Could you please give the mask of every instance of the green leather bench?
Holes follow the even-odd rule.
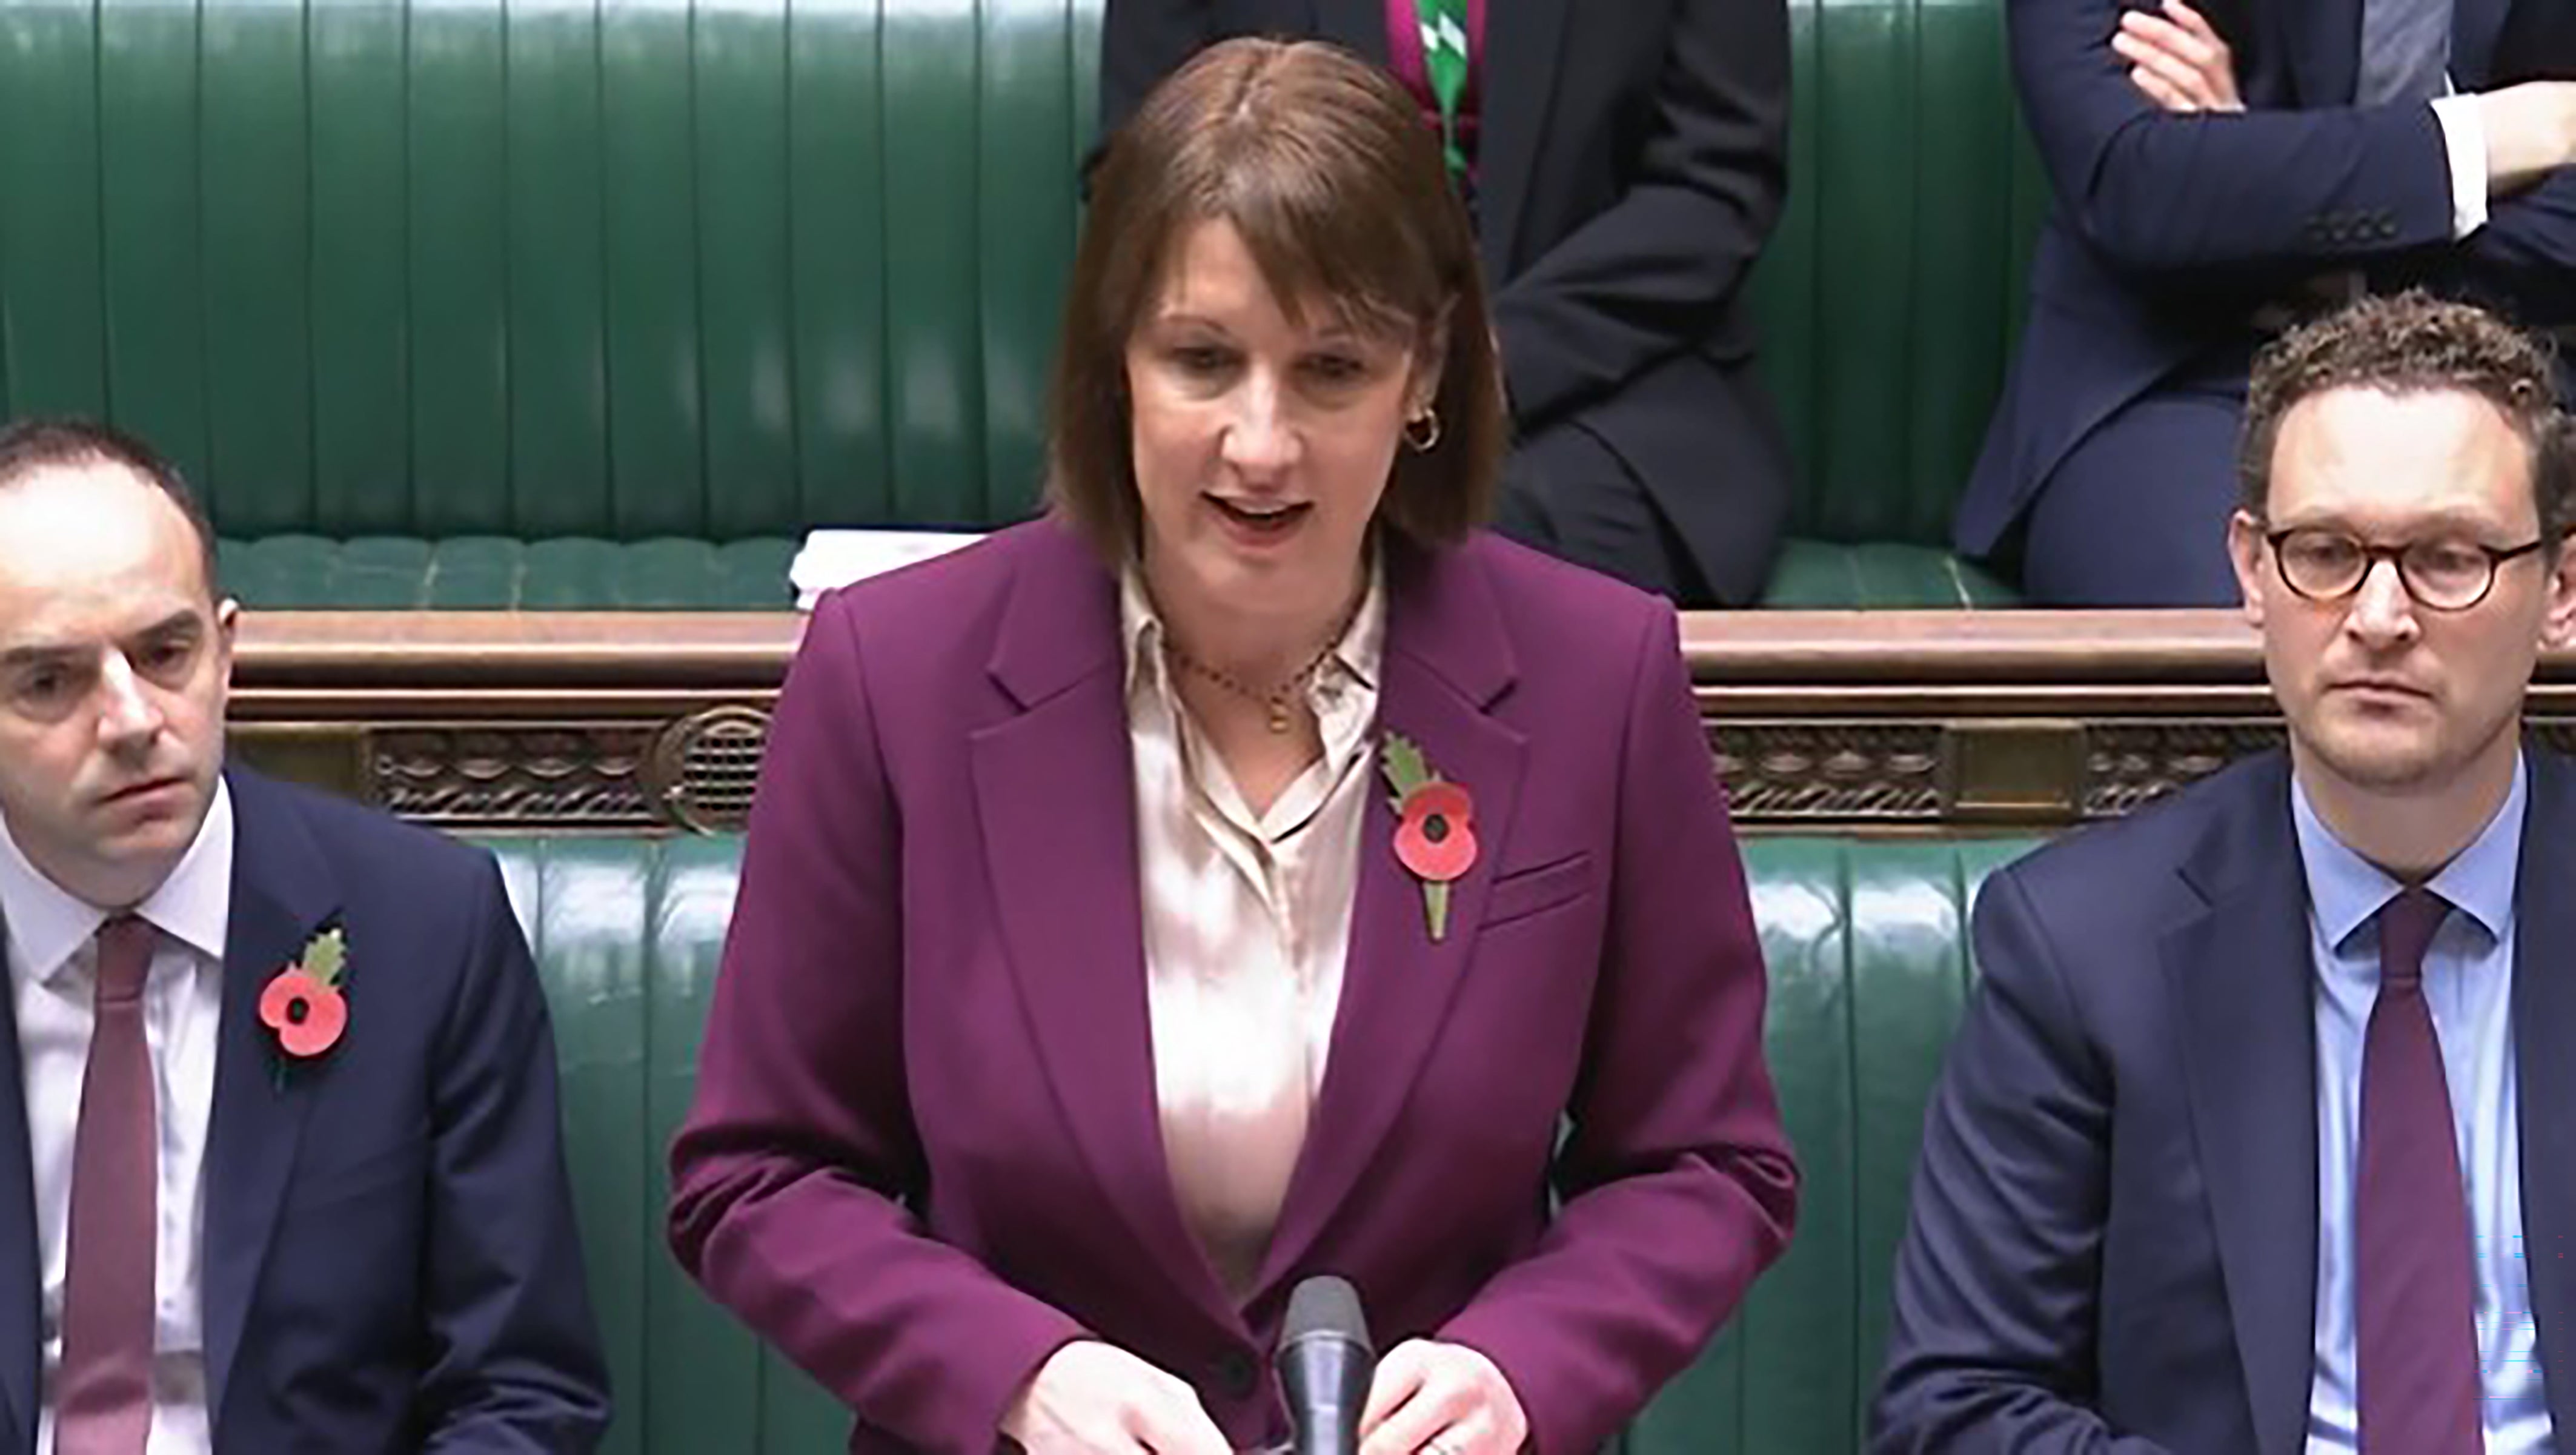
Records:
[[[1039,478],[1043,373],[1077,216],[1074,170],[1092,129],[1098,0],[568,5],[549,0],[208,0],[203,4],[0,0],[0,412],[105,414],[164,447],[209,494],[232,585],[266,607],[780,606],[793,541],[814,525],[988,527],[1029,510]],[[1789,0],[1796,24],[1793,184],[1787,217],[1757,279],[1772,368],[1807,480],[1774,596],[1783,605],[1949,605],[2002,599],[1939,549],[2008,347],[2042,183],[2014,124],[1997,0]]]
[[[1861,1449],[1863,1413],[1885,1333],[1888,1273],[1902,1222],[1923,1105],[1967,986],[1963,910],[1986,871],[2029,848],[2030,840],[1935,841],[1757,838],[1745,850],[1771,974],[1768,1052],[1806,1181],[1793,1248],[1713,1346],[1625,1435],[1626,1455],[1829,1455]],[[494,840],[555,1008],[574,1183],[621,1412],[607,1449],[622,1455],[815,1455],[843,1448],[846,1418],[814,1385],[754,1342],[692,1287],[663,1250],[664,1148],[690,1098],[695,1053],[732,901],[740,841],[723,837],[655,840],[567,836]]]

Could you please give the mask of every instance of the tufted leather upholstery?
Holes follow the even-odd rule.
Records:
[[[780,560],[812,525],[988,526],[1026,513],[1039,483],[1043,375],[1077,217],[1075,170],[1092,124],[1098,1],[646,0],[604,7],[547,1],[13,0],[0,6],[0,413],[104,413],[162,445],[207,492],[252,604],[777,605],[786,594],[635,544],[673,537]],[[1783,605],[1972,605],[2005,598],[1939,549],[2010,345],[2042,183],[2014,121],[1997,0],[1790,0],[1794,41],[1793,183],[1784,223],[1755,278],[1768,362],[1806,481],[1772,599]]]
[[[523,0],[403,4],[19,0],[0,9],[0,391],[8,412],[105,412],[158,443],[204,488],[226,536],[707,538],[789,537],[816,523],[981,524],[1016,516],[1035,498],[1042,374],[1076,217],[1074,165],[1091,127],[1097,0],[1022,0],[974,6],[661,0],[606,7]]]
[[[1859,1450],[1863,1402],[1875,1377],[1887,1314],[1886,1288],[1925,1098],[1968,985],[1962,912],[1986,870],[2028,847],[2027,841],[1772,839],[1750,840],[1745,851],[1771,975],[1768,1051],[1807,1182],[1791,1253],[1762,1280],[1741,1316],[1626,1434],[1627,1455],[1698,1455],[1711,1450],[1816,1455]],[[647,840],[567,836],[494,841],[554,1005],[576,1196],[622,1414],[607,1449],[620,1455],[814,1455],[840,1448],[846,1421],[826,1396],[737,1328],[691,1287],[662,1249],[663,1151],[690,1097],[695,1054],[734,894],[738,839]]]
[[[1999,0],[1791,0],[1793,55],[1791,188],[1786,212],[1753,280],[1764,329],[1763,358],[1804,472],[1792,533],[1815,540],[1935,545],[1946,540],[1953,503],[1973,461],[2025,307],[2028,256],[2048,200],[2046,179],[2016,115]]]

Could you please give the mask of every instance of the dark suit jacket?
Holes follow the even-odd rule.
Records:
[[[1473,794],[1480,860],[1454,887],[1447,939],[1428,939],[1421,889],[1394,857],[1391,796],[1371,785],[1346,973],[1326,1074],[1265,1266],[1239,1308],[1186,1231],[1164,1157],[1152,1068],[1124,667],[1114,578],[1061,523],[1043,518],[936,561],[836,592],[815,613],[777,709],[691,1114],[673,1150],[675,1250],[712,1293],[857,1411],[856,1448],[988,1452],[1009,1400],[1056,1346],[1087,1330],[1187,1380],[1239,1449],[1285,1436],[1285,1411],[1265,1371],[1291,1284],[1326,1271],[1355,1281],[1381,1344],[1435,1334],[1485,1351],[1518,1392],[1541,1452],[1592,1451],[1697,1349],[1787,1237],[1795,1184],[1761,1051],[1762,966],[1737,857],[1684,676],[1669,606],[1489,536],[1447,553],[1392,553],[1380,717]]]
[[[2238,766],[2124,822],[2057,842],[1991,878],[1974,912],[1979,985],[1930,1112],[1894,1289],[1894,1332],[1872,1440],[1876,1452],[2151,1452],[2299,1455],[2311,1391],[2318,1218],[2312,961],[2304,880],[2282,754]],[[2576,900],[2557,861],[2576,826],[2576,765],[2534,747],[2519,880],[2512,1018],[2524,1116],[2519,1131],[2525,1241],[2533,1250],[2563,1248],[2576,1222],[2576,1062],[2564,1050],[2576,1030]],[[2555,1255],[2532,1257],[2528,1271],[2553,1424],[2576,1431],[2576,1263]]]
[[[366,1455],[414,1452],[553,1455],[591,1450],[608,1421],[608,1399],[562,1161],[551,1034],[538,980],[491,858],[366,809],[232,767],[236,854],[203,1199],[202,1310],[213,1442],[218,1455]],[[0,1301],[0,1450],[34,1455],[40,1361],[37,1244],[18,1041],[8,997],[0,996],[0,1285],[21,1291]],[[260,991],[330,925],[346,931],[348,1024],[338,1045],[317,1060],[280,1069],[273,1036],[257,1016]]]
[[[1956,521],[1956,546],[1974,556],[1993,552],[2061,461],[2090,430],[2178,369],[2223,349],[2247,350],[2256,308],[2294,295],[2306,279],[2333,269],[2364,268],[2383,287],[2416,281],[2545,324],[2576,323],[2576,173],[2562,172],[2535,190],[2494,203],[2488,225],[2454,244],[2449,171],[2438,124],[2425,105],[2354,106],[2361,0],[2226,0],[2204,8],[2232,46],[2244,115],[2166,115],[2136,89],[2109,43],[2128,0],[2009,0],[2008,21],[2017,93],[2056,197],[2032,261],[2032,303],[2023,339]],[[2576,9],[2559,0],[2456,0],[2452,70],[2462,92],[2545,75],[2576,75]]]
[[[1526,436],[1567,422],[1595,434],[1647,488],[1722,599],[1741,604],[1760,594],[1786,518],[1791,469],[1767,395],[1754,377],[1755,328],[1742,289],[1785,197],[1789,66],[1786,15],[1782,0],[1620,0],[1615,23],[1579,11],[1575,0],[1507,0],[1489,7],[1478,170],[1479,232],[1517,427]],[[1384,0],[1110,0],[1103,20],[1101,93],[1104,136],[1127,118],[1154,84],[1202,46],[1229,36],[1270,33],[1324,37],[1385,64]]]

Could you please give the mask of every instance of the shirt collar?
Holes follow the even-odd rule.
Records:
[[[1122,570],[1120,596],[1121,639],[1125,652],[1126,684],[1131,697],[1142,685],[1157,693],[1169,692],[1168,665],[1162,645],[1167,630],[1145,587],[1140,569],[1131,564]],[[1326,663],[1347,673],[1361,686],[1375,691],[1382,665],[1386,624],[1383,560],[1372,551],[1362,601],[1335,645]],[[1316,682],[1311,677],[1305,687],[1311,692]]]
[[[194,840],[176,867],[133,911],[165,934],[219,963],[227,936],[234,844],[234,824],[228,784],[219,777],[211,804]],[[0,821],[0,919],[5,921],[14,964],[37,981],[51,983],[69,971],[79,950],[93,939],[108,914],[55,884],[29,862],[4,823]]]
[[[2311,903],[2327,945],[2339,950],[2405,886],[2339,840],[2317,814],[2302,784],[2292,775],[2294,821]],[[2525,760],[2518,753],[2508,795],[2475,839],[2432,879],[2427,886],[2485,929],[2490,940],[2500,939],[2510,921],[2528,794]]]

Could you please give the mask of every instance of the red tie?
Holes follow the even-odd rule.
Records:
[[[55,1390],[55,1455],[143,1455],[150,1424],[155,1305],[157,1136],[154,1080],[143,1020],[143,992],[156,932],[142,919],[120,915],[104,924],[97,937],[95,1012],[75,1138],[63,1310],[63,1352]]]
[[[2361,1455],[2477,1455],[2482,1450],[2480,1357],[2475,1335],[2473,1249],[2441,1053],[2422,988],[2421,957],[2451,905],[2425,889],[2410,887],[2380,910],[2381,982],[2365,1035],[2356,1206],[2359,1443]]]

